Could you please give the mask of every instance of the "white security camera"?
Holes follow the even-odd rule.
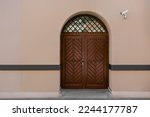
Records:
[[[119,13],[122,15],[124,15],[128,13],[128,10],[126,10],[122,12]]]
[[[126,10],[122,12],[119,13],[124,16],[124,19],[126,19],[128,14],[128,10]]]

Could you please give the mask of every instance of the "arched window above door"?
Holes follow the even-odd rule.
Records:
[[[87,15],[83,14],[85,15],[78,15],[70,19],[64,27],[62,32],[79,32],[77,33],[84,32],[99,32],[103,33],[108,31],[107,30],[105,26],[101,20],[94,16],[90,15]]]

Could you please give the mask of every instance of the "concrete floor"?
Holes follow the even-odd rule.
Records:
[[[59,98],[62,99],[71,99],[75,100],[80,99],[89,99],[87,100],[92,99],[90,100],[94,99],[98,99],[96,100],[101,99],[112,99],[111,96],[110,91],[105,89],[106,90],[102,89],[62,89],[61,91],[61,95],[63,95]]]

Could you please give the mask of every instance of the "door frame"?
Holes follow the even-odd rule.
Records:
[[[74,32],[70,32],[72,33],[66,32],[61,32],[60,47],[60,63],[61,67],[60,72],[60,87],[62,90],[62,82],[63,84],[62,80],[62,76],[63,72],[62,67],[63,62],[62,64],[63,58],[63,49],[62,49],[64,44],[63,43],[63,42],[62,38],[63,40],[62,36],[65,35],[75,35],[78,33]],[[106,47],[107,51],[107,55],[106,57],[107,67],[106,65],[107,69],[106,67],[107,71],[106,69],[106,74],[107,88],[105,89],[109,89],[109,33],[107,32],[103,33],[97,33],[99,34],[95,33],[95,35],[103,35],[107,36],[107,42],[108,40],[107,45],[107,49]],[[91,34],[86,32],[85,33],[83,32],[78,34],[83,35],[81,34],[85,35],[86,33],[87,37],[89,34],[89,36],[93,34],[92,32]]]

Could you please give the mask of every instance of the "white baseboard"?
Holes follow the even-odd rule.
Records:
[[[112,98],[117,98],[115,99],[120,98],[150,98],[150,91],[111,91],[111,94]]]
[[[19,98],[24,99],[29,98],[27,99],[32,99],[35,98],[33,99],[40,98],[57,98],[61,96],[60,92],[0,92],[0,99],[15,99]]]

